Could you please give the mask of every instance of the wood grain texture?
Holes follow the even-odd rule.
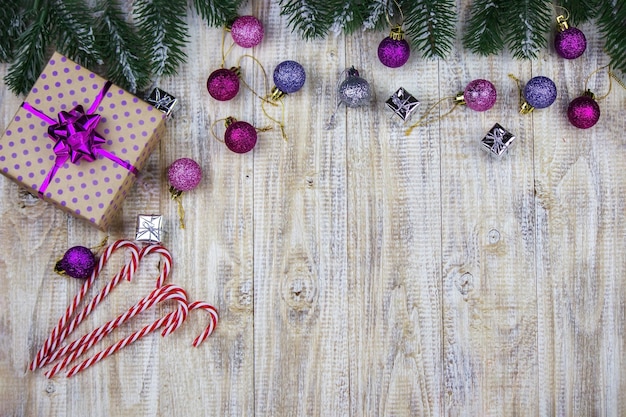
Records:
[[[457,43],[447,60],[424,60],[415,52],[406,66],[392,70],[379,63],[375,50],[384,33],[361,32],[308,42],[291,33],[276,1],[249,3],[240,13],[257,15],[265,25],[264,43],[248,51],[235,46],[223,64],[233,67],[244,53],[255,57],[241,59],[242,78],[259,96],[267,93],[264,80],[282,60],[294,59],[308,71],[304,89],[283,98],[286,140],[261,108],[261,100],[245,87],[232,102],[216,102],[205,91],[207,75],[221,66],[222,30],[207,27],[198,16],[189,16],[188,62],[175,77],[157,80],[157,84],[180,99],[180,106],[168,123],[167,132],[107,233],[100,232],[34,198],[4,178],[0,179],[0,410],[0,416],[502,416],[626,416],[626,282],[626,148],[624,144],[626,92],[616,85],[600,103],[602,120],[590,130],[574,129],[565,116],[569,101],[583,92],[587,75],[607,62],[596,27],[582,26],[590,46],[578,61],[562,61],[549,46],[535,61],[516,61],[508,53],[488,58],[470,55]],[[220,325],[200,348],[191,348],[192,339],[207,325],[208,316],[196,311],[173,336],[150,335],[75,377],[46,379],[42,371],[26,371],[29,363],[81,284],[53,274],[53,266],[70,245],[97,246],[102,239],[133,238],[137,214],[162,213],[167,221],[164,242],[175,259],[170,281],[187,289],[190,298],[207,300],[220,310]],[[405,126],[385,108],[384,101],[401,85],[422,101],[413,122],[438,100],[454,95],[475,78],[489,78],[499,90],[495,108],[481,114],[463,107],[442,118],[452,102],[446,99],[432,111],[433,121],[405,136]],[[151,290],[159,270],[158,256],[147,258],[132,283],[122,283],[78,330],[80,334],[119,314]],[[175,202],[170,200],[165,169],[176,159],[189,156],[200,163],[205,173],[200,187],[183,195],[186,229],[179,229]],[[334,130],[325,127],[336,106],[336,89],[345,69],[354,65],[372,85],[373,101],[360,109],[338,108]],[[524,115],[518,113],[519,90],[509,73],[523,81],[546,74],[556,82],[560,94],[552,107]],[[261,132],[253,153],[234,155],[210,131],[221,137],[228,115],[268,130]],[[501,160],[492,158],[480,149],[479,142],[496,121],[516,135],[517,143]],[[96,345],[99,350],[168,312],[172,305],[164,305],[143,314]],[[23,98],[13,96],[4,85],[0,89],[0,128],[6,128]],[[610,88],[605,71],[588,78],[588,87],[601,96]],[[110,277],[128,256],[117,254],[103,276]],[[281,107],[265,105],[268,115],[281,119]],[[467,16],[467,2],[458,1],[460,16]]]

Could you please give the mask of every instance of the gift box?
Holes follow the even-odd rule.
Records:
[[[420,103],[414,96],[404,89],[405,88],[400,87],[386,102],[387,108],[391,110],[393,113],[399,117],[405,122],[411,117],[412,113],[416,110]]]
[[[0,140],[0,172],[38,196],[77,217],[84,219],[105,230],[119,209],[143,166],[164,133],[166,115],[152,106],[63,56],[55,52]]]
[[[501,157],[513,144],[516,138],[512,133],[503,128],[500,124],[496,123],[481,141],[483,150],[496,157]]]

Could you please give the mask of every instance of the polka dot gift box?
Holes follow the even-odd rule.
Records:
[[[85,219],[104,231],[120,208],[134,181],[163,134],[165,125],[165,114],[150,105],[61,55],[55,52],[0,140],[0,172],[38,196],[77,217]]]

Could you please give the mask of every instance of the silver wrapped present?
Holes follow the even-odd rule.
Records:
[[[386,102],[386,106],[396,115],[402,119],[403,121],[407,121],[411,116],[415,109],[419,106],[420,102],[412,95],[401,86]]]
[[[503,128],[500,124],[496,123],[483,139],[481,141],[483,149],[492,155],[500,158],[510,147],[516,138],[512,133]]]
[[[162,215],[138,215],[135,240],[140,242],[151,243],[161,243],[163,232],[163,220]]]
[[[145,100],[155,108],[163,112],[169,117],[178,101],[175,97],[161,89],[156,86]]]

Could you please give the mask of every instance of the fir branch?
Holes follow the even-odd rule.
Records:
[[[506,5],[506,0],[476,0],[471,7],[471,16],[467,24],[466,31],[463,39],[463,43],[466,48],[475,53],[482,55],[489,55],[501,52],[504,48],[504,26],[502,23],[502,7]]]
[[[303,38],[308,39],[325,36],[329,31],[333,21],[330,17],[330,10],[328,6],[328,2],[324,0],[280,0],[281,11],[281,15],[289,17],[288,25],[294,30],[299,31]]]
[[[611,0],[603,3],[599,10],[599,16],[597,21],[599,28],[605,39],[605,51],[611,58],[611,63],[612,67],[626,74],[626,4],[621,0]]]
[[[22,4],[13,0],[0,0],[0,62],[8,62],[13,59],[15,46],[16,41],[25,29],[26,25],[24,18],[25,11]]]
[[[106,78],[133,93],[150,83],[150,63],[142,54],[141,40],[130,24],[126,21],[118,0],[100,0],[95,7],[99,11],[95,22],[96,44],[100,54],[106,65],[107,69]]]
[[[183,50],[188,40],[188,27],[185,21],[187,6],[186,0],[138,0],[135,4],[134,13],[137,19],[137,23],[142,44],[147,48],[147,53],[151,63],[150,70],[156,76],[176,74],[179,66],[186,62],[187,56]]]
[[[597,17],[599,6],[605,2],[602,0],[560,0],[556,6],[556,14],[567,16],[569,12],[569,20],[576,25],[588,21]],[[561,9],[565,7],[565,11]]]
[[[33,21],[21,35],[17,40],[16,47],[15,59],[10,66],[7,75],[3,78],[10,90],[17,94],[24,94],[28,92],[36,81],[44,67],[46,59],[45,53],[50,41],[49,24],[49,17],[50,5],[48,1],[44,0],[38,0],[26,14],[25,21]]]
[[[444,57],[451,50],[454,38],[456,34],[455,30],[456,18],[456,9],[454,0],[408,0],[400,3],[405,17],[406,32],[412,43],[422,52],[422,56],[427,58],[440,57]]]
[[[390,2],[386,0],[373,0],[368,3],[366,17],[363,24],[364,29],[368,30],[371,29],[381,29],[384,25],[386,21],[386,16],[395,17],[393,12],[390,12],[388,8]],[[396,11],[397,15],[399,13]]]
[[[92,15],[83,0],[51,0],[50,16],[51,20],[51,33],[56,34],[55,44],[58,51],[69,58],[86,67],[92,68],[97,64],[101,64],[102,61],[97,51],[95,43],[95,38],[92,26]]]
[[[209,26],[216,27],[224,26],[232,22],[238,15],[237,10],[245,0],[222,1],[218,0],[193,0],[192,4],[196,12],[207,22]]]
[[[332,12],[331,16],[332,22],[330,29],[332,32],[339,33],[343,32],[348,34],[352,33],[357,29],[362,27],[364,22],[365,17],[362,12],[364,8],[363,0],[342,0],[334,2],[328,2]]]
[[[536,58],[540,49],[546,46],[547,42],[546,34],[549,30],[551,26],[551,18],[552,4],[547,0],[518,0],[511,2],[507,2],[507,6],[504,10],[503,22],[507,22],[507,32],[505,36],[505,41],[513,56],[520,59],[525,59]]]

